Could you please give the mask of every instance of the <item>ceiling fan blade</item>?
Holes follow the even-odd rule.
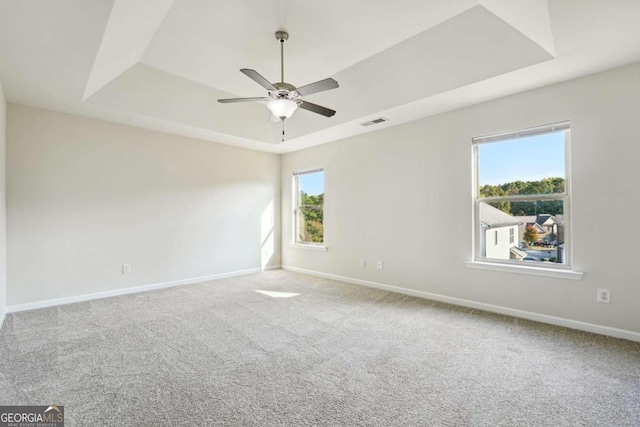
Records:
[[[240,71],[259,84],[266,89],[272,91],[277,89],[265,78],[256,71],[251,69],[241,69]]]
[[[337,81],[331,78],[328,78],[323,80],[313,83],[306,85],[296,89],[296,90],[301,96],[305,96],[316,93],[332,89],[338,88],[339,86]]]
[[[240,98],[222,99],[218,99],[218,102],[223,103],[231,103],[244,102],[265,101],[269,101],[272,99],[268,97],[253,97],[251,98]]]
[[[301,101],[300,108],[328,117],[333,117],[331,116],[335,115],[336,111],[330,109],[322,106],[305,101]]]

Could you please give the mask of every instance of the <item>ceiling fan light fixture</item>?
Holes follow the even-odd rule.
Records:
[[[299,104],[294,101],[287,99],[277,99],[270,101],[267,105],[268,109],[272,112],[273,115],[283,120],[290,118],[297,109]]]

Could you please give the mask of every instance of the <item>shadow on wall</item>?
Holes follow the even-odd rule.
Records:
[[[274,227],[274,203],[272,199],[263,212],[261,218],[261,269],[264,271],[272,258],[275,250]]]

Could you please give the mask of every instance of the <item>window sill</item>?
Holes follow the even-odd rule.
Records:
[[[296,248],[304,249],[308,250],[323,251],[323,252],[328,250],[328,247],[320,245],[305,244],[297,243],[290,243],[291,247]]]
[[[584,273],[570,270],[566,270],[528,266],[513,265],[475,261],[465,261],[466,267],[485,270],[508,272],[513,273],[533,275],[551,277],[564,279],[581,280]]]

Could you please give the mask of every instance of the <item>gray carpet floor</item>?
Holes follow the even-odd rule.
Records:
[[[280,270],[253,275],[8,315],[0,335],[0,405],[65,405],[66,426],[299,426],[323,425],[340,426],[640,426],[640,344],[478,311]],[[274,298],[254,290],[300,293],[292,298]]]

